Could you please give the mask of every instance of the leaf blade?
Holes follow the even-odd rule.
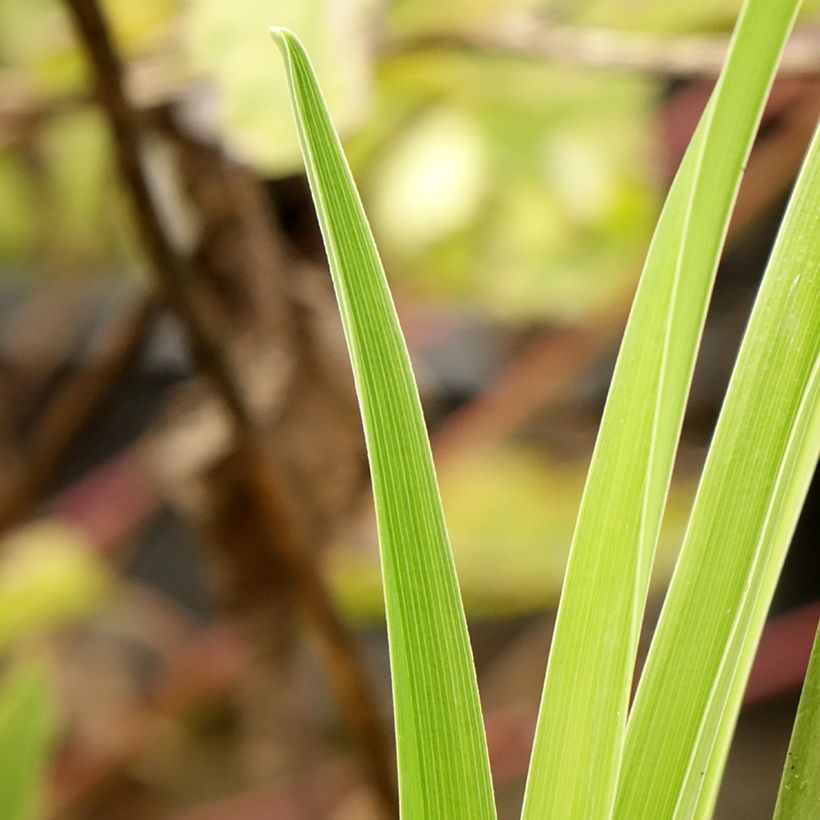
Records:
[[[527,820],[545,817],[607,818],[612,811],[623,743],[630,685],[647,586],[691,376],[713,278],[742,172],[785,39],[793,23],[799,2],[778,3],[750,0],[741,15],[723,73],[676,178],[655,233],[621,347],[577,521],[549,660],[522,816]]]
[[[308,58],[294,34],[275,28],[273,33],[285,61],[305,163],[325,243],[354,372],[370,461],[381,551],[393,684],[401,810],[406,817],[493,818],[495,813],[485,737],[470,646],[429,445],[411,365],[376,247],[340,144]]]
[[[797,713],[793,732],[788,751],[773,820],[810,820],[820,814],[820,625],[816,634]]]
[[[48,685],[44,671],[36,664],[25,662],[16,665],[0,689],[0,807],[0,816],[9,820],[32,820],[40,814],[43,776],[55,728],[55,718]]]
[[[768,266],[741,349],[709,453],[683,545],[630,716],[616,816],[630,818],[650,808],[659,817],[703,816],[711,809],[716,783],[728,747],[727,736],[739,709],[743,686],[820,448],[820,225],[820,130],[813,139]]]

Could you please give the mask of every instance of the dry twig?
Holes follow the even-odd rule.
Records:
[[[488,29],[431,32],[384,43],[380,53],[386,56],[407,54],[423,51],[440,51],[489,54],[543,60],[574,66],[602,69],[618,69],[672,77],[716,76],[722,68],[728,48],[729,38],[725,36],[685,36],[663,37],[644,33],[554,25],[547,24],[530,14],[498,21]],[[794,33],[783,54],[778,76],[814,75],[820,72],[820,37],[816,30],[806,29]]]

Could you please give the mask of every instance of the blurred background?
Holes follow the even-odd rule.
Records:
[[[395,817],[388,660],[368,474],[350,371],[290,112],[284,73],[266,28],[273,24],[293,27],[312,55],[376,233],[420,383],[476,655],[501,818],[517,818],[552,624],[578,500],[625,318],[659,207],[716,77],[740,3],[735,0],[129,0],[5,0],[0,6],[0,666],[0,736],[14,670],[33,664],[46,679],[30,754],[48,759],[45,793],[21,817],[87,820],[361,819]],[[651,633],[736,350],[788,194],[820,110],[820,1],[807,1],[771,96],[729,233],[689,408],[648,610]],[[770,817],[820,603],[816,481],[793,544],[753,672],[717,815],[728,820]]]

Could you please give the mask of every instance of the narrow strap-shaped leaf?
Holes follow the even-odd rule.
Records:
[[[737,665],[737,672],[727,699],[727,704],[715,737],[712,754],[704,772],[698,802],[691,820],[709,820],[713,815],[729,751],[736,726],[738,714],[745,690],[748,676],[757,646],[756,642],[747,641]]]
[[[647,586],[692,372],[714,275],[740,178],[780,54],[796,13],[799,0],[749,0],[742,11],[722,75],[669,195],[653,239],[621,348],[577,520],[546,676],[524,806],[525,820],[548,818],[592,820],[611,816],[624,738],[629,693]]]
[[[729,734],[739,708],[742,688],[820,449],[820,130],[812,142],[770,260],[737,361],[704,470],[682,548],[630,716],[615,817],[689,818],[711,808],[717,773],[722,768]],[[701,795],[704,778],[711,793]]]
[[[402,816],[413,819],[478,820],[495,816],[488,758],[470,644],[424,422],[410,362],[384,273],[356,188],[308,58],[296,37],[285,29],[272,30],[284,56],[305,163],[325,243],[352,362],[368,449],[380,539],[392,676]]]
[[[5,820],[34,820],[41,814],[45,766],[54,733],[54,713],[46,677],[41,667],[30,664],[21,664],[12,668],[11,672],[0,684],[0,816]]]
[[[820,816],[820,626],[816,634],[785,765],[774,816],[774,820],[813,820]]]

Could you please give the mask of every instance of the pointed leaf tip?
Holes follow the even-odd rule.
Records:
[[[284,50],[295,44],[299,44],[298,38],[293,31],[285,27],[275,26],[271,26],[268,30],[271,36],[281,50]]]

